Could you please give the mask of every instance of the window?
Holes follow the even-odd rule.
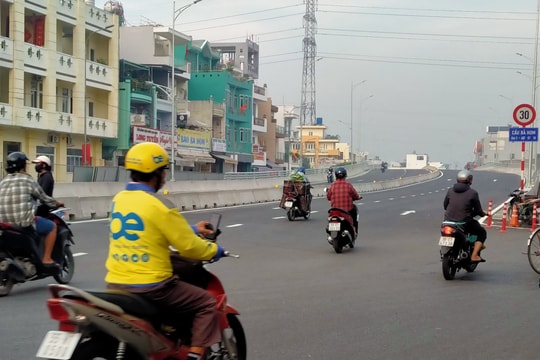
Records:
[[[66,160],[67,168],[66,172],[73,172],[74,167],[77,166],[81,166],[82,162],[82,149],[67,149],[67,156]]]
[[[240,142],[243,143],[248,142],[251,136],[251,134],[250,129],[246,128],[240,128]]]
[[[59,100],[60,104],[59,105],[59,111],[66,113],[72,113],[72,90],[68,88],[62,88],[60,89]]]
[[[313,143],[306,143],[306,150],[311,150],[311,151],[315,150],[315,144]]]
[[[36,108],[42,108],[43,104],[43,82],[41,78],[42,77],[37,76],[32,78],[30,92],[30,102],[31,100],[30,106]]]
[[[54,167],[55,162],[54,147],[42,146],[36,146],[36,156],[41,156],[43,155],[49,157],[49,158],[51,161],[51,167]]]
[[[88,105],[88,115],[89,117],[93,117],[94,115],[94,104],[93,102],[89,102]]]

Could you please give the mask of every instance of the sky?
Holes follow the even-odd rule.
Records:
[[[428,154],[430,161],[439,161],[461,169],[466,162],[474,160],[474,142],[483,137],[487,126],[515,124],[512,115],[514,108],[521,103],[533,104],[533,73],[536,37],[538,0],[364,0],[318,0],[316,16],[317,21],[316,102],[316,117],[322,117],[328,134],[339,135],[342,141],[350,143],[352,135],[355,152],[368,152],[368,158],[379,158],[386,161],[404,161],[406,153]],[[212,42],[242,42],[248,37],[259,44],[260,62],[258,85],[266,84],[274,105],[301,105],[303,53],[302,42],[304,36],[303,19],[307,5],[301,0],[202,0],[178,14],[175,26],[177,31]],[[172,27],[173,2],[166,0],[131,0],[122,2],[127,26],[155,23]],[[192,2],[176,1],[176,10]],[[106,0],[95,0],[96,6],[102,7]]]

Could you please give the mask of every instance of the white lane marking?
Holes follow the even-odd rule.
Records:
[[[389,198],[390,199],[387,199],[391,201],[395,199],[393,198]]]
[[[279,217],[275,217],[271,218],[274,220],[287,218],[285,217],[287,216],[277,216]]]
[[[271,208],[274,210],[283,209],[281,207],[275,207]]]
[[[87,253],[81,252],[79,253],[75,253],[74,252],[73,257],[83,256],[89,254]]]
[[[407,215],[412,214],[416,212],[415,210],[408,210],[410,211],[406,211],[400,214],[401,215]]]
[[[382,201],[380,200],[376,200],[372,202],[376,203],[380,203]]]
[[[414,194],[412,194],[411,197],[416,197],[416,195]]]
[[[405,196],[401,196],[402,197],[399,197],[403,199],[407,197]]]
[[[420,193],[420,196],[424,196],[425,194],[424,193]]]
[[[227,228],[232,228],[236,227],[243,226],[243,224],[234,224],[225,226]]]

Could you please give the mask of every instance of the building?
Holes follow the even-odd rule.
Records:
[[[298,126],[300,134],[300,154],[306,160],[301,164],[305,167],[314,168],[326,168],[343,162],[343,154],[339,149],[340,139],[336,137],[328,137],[326,134],[327,127],[323,124],[322,118],[317,118],[317,123],[314,125],[308,125]]]
[[[103,165],[101,140],[116,138],[118,129],[118,40],[119,16],[82,1],[43,0],[34,2],[22,1],[0,0],[0,143],[0,159],[4,163],[8,153],[15,151],[24,151],[31,159],[40,154],[50,156],[57,181],[71,181],[74,167],[81,165]]]
[[[475,162],[477,166],[496,163],[514,163],[518,164],[521,160],[522,153],[521,142],[509,142],[509,134],[511,125],[507,125],[505,126],[488,126],[484,137],[476,142],[473,150],[475,158]],[[527,144],[524,156],[527,161],[529,160],[530,148],[529,144]]]

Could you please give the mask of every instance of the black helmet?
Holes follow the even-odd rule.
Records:
[[[463,170],[459,171],[456,178],[458,183],[472,184],[473,176],[470,171],[466,170]]]
[[[335,175],[337,179],[344,178],[348,177],[347,176],[347,172],[345,168],[344,167],[340,167],[335,170]]]
[[[13,173],[26,168],[26,162],[30,160],[26,156],[23,152],[11,152],[7,157],[7,164],[6,171],[9,173]]]

